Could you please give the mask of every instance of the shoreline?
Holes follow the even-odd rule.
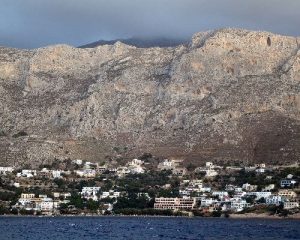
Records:
[[[211,217],[189,216],[175,216],[153,215],[38,215],[40,216],[32,215],[0,215],[0,218],[103,218],[107,217],[112,218],[178,218],[201,219],[217,219],[240,220],[260,219],[271,220],[300,220],[300,212],[299,214],[291,215],[286,217],[282,217],[277,215],[259,214],[247,213],[249,214],[230,214],[229,217]]]
[[[234,219],[266,219],[283,220],[289,220],[293,219],[296,220],[300,220],[300,213],[291,215],[289,215],[286,217],[284,217],[276,215],[271,215],[264,213],[260,214],[252,213],[247,213],[245,214],[231,214],[230,213],[229,218]]]

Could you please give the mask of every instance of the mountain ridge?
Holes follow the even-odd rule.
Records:
[[[147,152],[166,157],[180,157],[197,164],[209,160],[219,162],[291,162],[298,161],[300,154],[300,102],[299,85],[300,79],[299,38],[282,36],[266,32],[257,32],[238,29],[223,29],[194,34],[190,44],[166,48],[139,48],[118,42],[113,45],[105,45],[94,48],[81,49],[63,45],[59,45],[31,50],[0,48],[0,91],[1,95],[0,142],[1,161],[22,164],[28,163],[37,164],[59,158],[82,158],[94,161],[103,161],[108,158],[117,156],[132,157]]]

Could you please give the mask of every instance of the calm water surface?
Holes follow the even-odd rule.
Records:
[[[249,219],[245,220],[229,219],[186,218],[165,218],[143,217],[64,217],[52,218],[0,217],[0,240],[38,240],[49,239],[60,240],[107,239],[173,239],[217,240],[222,239],[236,239],[240,240],[254,239],[259,240],[264,239],[268,240],[291,239],[300,239],[300,221],[296,220],[263,220]]]

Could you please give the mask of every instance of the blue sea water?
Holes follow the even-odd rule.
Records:
[[[296,220],[276,220],[254,219],[245,219],[241,220],[235,219],[191,218],[169,218],[165,217],[161,218],[151,217],[57,217],[53,218],[44,217],[40,218],[36,217],[0,217],[0,240],[45,240],[49,239],[58,240],[83,240],[88,239],[96,240],[115,239],[119,240],[126,239],[141,239],[145,240],[152,239],[170,239],[174,240],[178,239],[187,240],[209,240],[230,239],[245,240],[252,239],[259,240],[300,239],[300,221]]]

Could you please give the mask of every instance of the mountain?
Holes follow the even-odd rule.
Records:
[[[195,34],[190,44],[167,48],[139,48],[118,42],[113,45],[105,45],[92,48],[76,48],[65,45],[58,45],[32,50],[23,50],[1,47],[0,55],[0,163],[12,165],[30,163],[35,165],[58,158],[86,159],[92,161],[102,161],[111,156],[133,157],[148,152],[158,156],[183,158],[188,162],[199,164],[208,160],[216,162],[246,162],[287,163],[300,160],[300,38],[276,35],[268,32],[255,32],[238,29],[222,29]]]
[[[103,40],[98,41],[81,46],[78,48],[93,48],[105,45],[112,45],[118,42],[125,43],[123,44],[134,46],[140,48],[162,47],[175,47],[183,44],[187,44],[189,40],[183,39],[162,38],[131,38],[127,39],[119,39],[107,41]]]

